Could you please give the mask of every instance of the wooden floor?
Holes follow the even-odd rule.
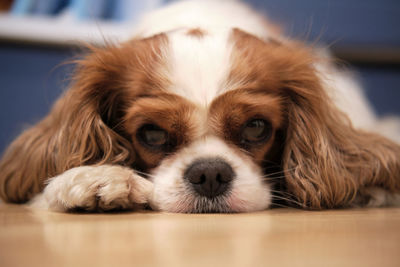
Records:
[[[279,209],[249,214],[204,214],[194,215],[159,213],[152,212],[108,214],[64,214],[41,211],[33,211],[21,206],[0,204],[0,267],[16,266],[35,267],[58,266],[107,266],[111,267],[128,266],[236,266],[240,267],[253,266],[400,266],[400,208],[360,210],[343,210],[315,212],[286,209]]]

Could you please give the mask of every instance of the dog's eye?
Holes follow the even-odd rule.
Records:
[[[272,128],[270,123],[262,119],[252,119],[245,124],[242,130],[241,136],[242,138],[242,143],[259,143],[265,141],[270,138],[272,132]]]
[[[157,126],[152,124],[144,124],[138,131],[138,139],[146,145],[153,148],[161,148],[167,144],[168,140],[168,133],[164,130]]]

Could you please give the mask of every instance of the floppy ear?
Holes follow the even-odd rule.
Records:
[[[400,192],[400,146],[389,140],[378,135],[361,131],[354,129],[346,116],[333,105],[323,89],[313,68],[309,66],[304,66],[297,73],[287,80],[287,137],[282,161],[286,179],[287,190],[303,208],[319,209],[326,208],[342,207],[350,205],[358,191],[364,187],[377,186],[392,192]]]
[[[73,86],[56,103],[47,117],[39,123],[19,136],[10,146],[5,153],[0,165],[0,195],[5,201],[18,202],[24,202],[43,189],[45,180],[76,166],[91,164],[111,164],[130,165],[134,160],[134,153],[129,142],[122,136],[117,123],[122,111],[124,95],[121,73],[126,67],[126,61],[119,48],[115,47],[109,47],[104,49],[94,48],[92,54],[78,61]]]
[[[160,34],[144,39],[136,39],[120,45],[110,46],[103,48],[91,48],[92,53],[78,62],[72,86],[56,103],[47,117],[35,126],[26,131],[13,142],[5,153],[0,163],[0,195],[5,201],[16,202],[24,202],[43,189],[45,180],[61,173],[71,168],[83,165],[104,164],[115,164],[133,166],[136,158],[132,145],[126,138],[122,119],[126,109],[140,95],[146,94],[148,90],[164,86],[163,80],[153,78],[161,76],[157,71],[159,65],[163,64],[162,47],[167,43],[166,35]]]

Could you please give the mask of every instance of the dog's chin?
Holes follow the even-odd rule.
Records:
[[[209,198],[201,196],[196,196],[188,198],[191,200],[187,201],[183,200],[183,202],[186,202],[190,205],[176,205],[175,208],[172,206],[168,207],[163,205],[164,209],[173,208],[165,211],[182,213],[231,213],[236,212],[230,206],[226,200],[226,196],[220,196],[213,198]]]
[[[252,212],[264,210],[270,207],[272,198],[269,185],[265,184],[261,186],[258,185],[244,184],[242,188],[235,187],[221,195],[211,198],[201,196],[184,185],[185,188],[178,186],[176,190],[166,191],[164,186],[156,186],[150,201],[150,206],[153,210],[177,213],[235,213]]]
[[[234,213],[253,212],[268,209],[271,202],[268,193],[267,198],[262,199],[260,203],[251,203],[247,200],[225,195],[212,198],[208,198],[203,196],[195,196],[191,195],[178,198],[174,200],[171,199],[161,202],[161,198],[154,197],[149,206],[154,210],[176,213]]]

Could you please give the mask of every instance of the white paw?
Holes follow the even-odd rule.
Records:
[[[391,192],[379,187],[368,187],[362,189],[358,192],[356,197],[352,204],[352,207],[374,207],[395,206],[400,206],[400,194]]]
[[[105,211],[117,209],[133,209],[139,205],[147,203],[153,191],[153,184],[145,178],[139,176],[131,169],[115,165],[103,165],[99,166],[87,166],[77,167],[69,170],[56,177],[50,179],[42,194],[39,195],[31,201],[31,206],[35,207],[48,209],[56,211],[65,211],[77,209],[81,209],[91,211]]]

